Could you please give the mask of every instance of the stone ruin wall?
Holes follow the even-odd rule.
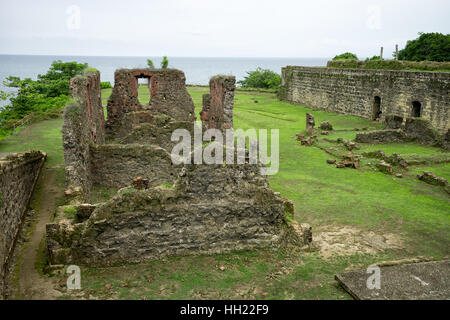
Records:
[[[116,81],[107,105],[108,116],[105,123],[103,107],[101,103],[100,76],[98,72],[89,72],[82,76],[74,77],[71,81],[71,92],[74,103],[67,106],[64,114],[63,139],[68,187],[66,193],[76,202],[88,202],[90,198],[90,191],[93,185],[112,187],[124,187],[133,179],[139,176],[150,181],[150,185],[157,185],[167,179],[173,182],[175,173],[171,164],[170,151],[176,143],[170,140],[173,131],[178,128],[186,129],[193,133],[195,116],[193,102],[185,86],[185,77],[182,71],[171,69],[118,69],[115,74]],[[216,113],[221,115],[220,119],[226,122],[228,126],[232,126],[232,112],[235,78],[227,76],[213,77],[211,90]],[[141,105],[138,100],[138,78],[149,78],[151,97],[148,105]]]
[[[25,214],[41,169],[46,158],[46,154],[39,151],[30,151],[26,152],[11,154],[0,157],[0,300],[4,295],[4,279],[7,273],[8,261],[12,253],[17,236],[20,231]]]
[[[210,79],[210,94],[204,94],[202,103],[203,107],[200,113],[200,117],[202,121],[203,131],[211,128],[223,130],[233,128],[233,113],[234,101],[235,85],[236,81],[234,76],[215,76]]]
[[[235,250],[269,247],[276,247],[284,243],[294,243],[302,246],[311,236],[300,237],[286,221],[286,201],[270,189],[266,178],[260,175],[258,165],[241,164],[243,165],[188,165],[177,168],[177,179],[174,184],[154,187],[147,189],[140,189],[133,186],[119,190],[116,196],[107,202],[93,206],[81,206],[77,208],[77,219],[70,221],[62,216],[60,223],[47,224],[47,242],[49,247],[50,261],[54,264],[78,263],[103,266],[118,263],[140,262],[174,255],[219,253]],[[305,234],[310,233],[310,228],[304,228]]]
[[[97,123],[97,119],[85,119],[90,115],[85,112],[86,104],[80,103],[66,108],[64,130],[64,144],[69,183],[89,188],[91,184],[121,188],[115,196],[106,202],[94,205],[88,204],[89,194],[82,189],[82,196],[69,204],[71,215],[66,214],[65,207],[59,207],[54,223],[46,225],[50,264],[57,264],[74,262],[95,265],[108,265],[118,262],[136,262],[173,255],[192,253],[213,253],[247,248],[277,246],[285,240],[304,242],[287,222],[286,214],[293,215],[293,204],[272,191],[268,185],[266,177],[260,175],[260,165],[173,165],[170,155],[171,148],[170,135],[175,128],[184,128],[192,130],[195,120],[193,103],[184,85],[184,74],[177,70],[136,70],[121,69],[116,72],[116,82],[108,104],[108,119],[106,123],[106,141],[100,140],[95,141],[90,129],[92,123]],[[235,81],[234,77],[218,76],[211,79],[211,115],[216,115],[220,121],[209,127],[222,128],[232,127],[232,115]],[[137,77],[150,77],[152,97],[149,105],[140,105],[137,99]],[[79,93],[79,100],[84,101],[87,94],[86,82],[78,81],[81,88],[72,90]],[[310,239],[311,229],[307,227],[303,239]],[[81,169],[76,170],[70,169],[76,162]],[[73,109],[77,111],[74,118],[71,113]]]
[[[91,174],[90,178],[93,184],[112,188],[117,187],[123,187],[129,185],[134,178],[141,177],[149,181],[150,186],[155,186],[167,182],[174,182],[176,175],[176,170],[172,164],[171,156],[169,151],[156,145],[126,144],[111,144],[107,145],[96,145],[91,147]]]
[[[90,198],[90,190],[93,185],[112,187],[122,187],[127,185],[134,177],[141,176],[155,183],[162,181],[158,176],[168,177],[173,174],[167,154],[162,148],[170,149],[174,144],[170,139],[170,135],[175,128],[186,128],[193,132],[194,114],[194,106],[192,100],[185,87],[185,77],[182,71],[170,69],[164,70],[142,69],[120,69],[115,72],[116,83],[107,104],[108,118],[105,124],[104,110],[101,103],[100,74],[96,72],[90,72],[73,78],[70,83],[71,93],[74,103],[67,106],[64,115],[63,135],[64,153],[66,164],[66,174],[68,185],[66,192],[75,202],[88,202]],[[150,105],[141,105],[138,101],[137,85],[139,77],[149,77],[152,95]]]
[[[63,139],[64,155],[66,166],[66,178],[68,186],[67,193],[84,201],[88,201],[91,185],[91,181],[90,177],[91,167],[90,144],[103,144],[105,141],[105,121],[103,107],[101,102],[100,79],[100,73],[88,71],[83,75],[78,75],[71,79],[70,84],[71,95],[74,102],[66,106],[62,131]]]
[[[194,103],[186,89],[185,83],[186,79],[183,71],[172,69],[120,69],[115,71],[115,84],[107,104],[107,108],[108,120],[106,126],[107,133],[114,136],[119,128],[123,126],[122,121],[125,115],[131,112],[137,112],[147,110],[165,114],[178,121],[195,121]],[[150,100],[148,105],[142,105],[138,99],[138,78],[147,78],[150,92]]]
[[[324,110],[372,119],[375,97],[381,98],[381,120],[386,115],[391,114],[400,116],[405,119],[412,116],[412,110],[413,102],[417,101],[421,103],[421,117],[430,121],[432,125],[442,132],[446,132],[450,127],[449,119],[450,107],[450,73],[436,72],[420,72],[377,70],[342,69],[311,67],[289,66],[282,69],[282,86],[279,93],[280,99]]]

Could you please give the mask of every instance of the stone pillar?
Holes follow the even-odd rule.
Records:
[[[221,129],[220,130],[232,128],[233,126],[233,113],[234,99],[235,83],[236,81],[234,76],[229,76],[220,75],[210,78],[210,94],[203,95],[203,108],[200,114],[204,130],[211,128]]]
[[[312,114],[308,113],[306,113],[306,133],[309,135],[313,133],[313,131],[315,124],[314,116]]]

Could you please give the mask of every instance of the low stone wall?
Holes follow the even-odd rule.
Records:
[[[380,70],[343,69],[312,67],[289,66],[282,69],[282,85],[279,92],[280,99],[316,108],[344,114],[359,116],[366,118],[383,120],[385,115],[390,114],[405,118],[412,117],[420,117],[427,120],[442,133],[446,132],[450,127],[449,117],[450,109],[450,72],[419,72]]]
[[[46,154],[39,151],[29,151],[29,152],[9,154],[0,158],[0,299],[4,294],[4,280],[6,273],[8,261],[12,252],[18,234],[21,228],[24,215],[27,209],[36,182],[43,164],[46,158]]]
[[[448,134],[441,134],[431,125],[430,121],[419,118],[407,118],[404,125],[398,125],[402,123],[403,119],[399,117],[395,117],[387,116],[387,122],[386,129],[369,132],[359,133],[356,136],[355,141],[361,143],[382,143],[405,142],[415,142],[444,148],[447,148],[447,141],[446,141]],[[399,129],[389,129],[389,128],[399,127]]]
[[[47,225],[47,242],[49,246],[51,264],[80,263],[91,265],[109,265],[122,262],[139,262],[174,255],[219,253],[234,250],[278,246],[287,241],[300,245],[311,237],[300,237],[286,219],[286,201],[270,189],[266,178],[260,175],[260,166],[244,164],[242,165],[188,165],[178,169],[177,179],[174,184],[139,190],[133,187],[121,189],[116,196],[107,202],[98,205],[86,220],[75,219],[71,221],[63,217],[60,222]],[[311,232],[306,227],[305,232]]]

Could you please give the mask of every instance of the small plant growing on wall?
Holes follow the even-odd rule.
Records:
[[[168,60],[167,56],[163,56],[163,58],[161,62],[161,68],[166,69],[168,66],[169,61]]]
[[[149,68],[154,69],[154,64],[152,60],[151,59],[147,59],[147,64]]]

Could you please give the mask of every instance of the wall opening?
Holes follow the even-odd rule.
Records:
[[[372,110],[372,120],[379,120],[381,116],[382,113],[381,108],[381,99],[379,96],[375,96],[374,99]]]
[[[141,76],[137,76],[139,77],[136,77],[138,88],[138,99],[141,104],[146,105],[150,105],[151,97],[151,77]]]
[[[411,116],[414,117],[421,117],[421,111],[422,107],[420,102],[418,101],[413,101],[412,105],[412,109]]]

